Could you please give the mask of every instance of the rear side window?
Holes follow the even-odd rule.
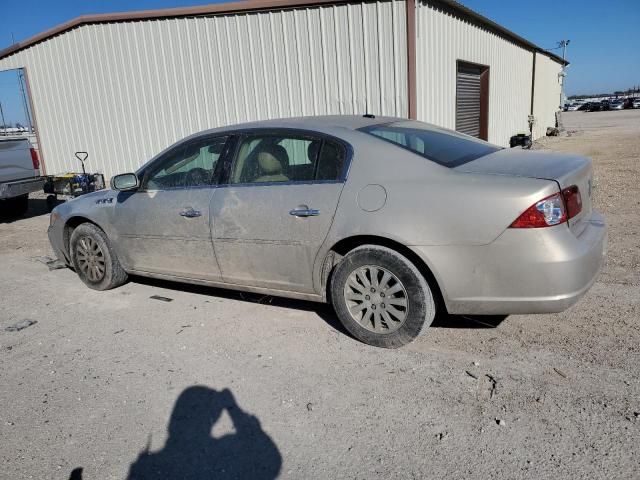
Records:
[[[340,179],[344,165],[346,153],[343,146],[330,140],[292,135],[252,135],[244,138],[241,143],[233,167],[230,179],[230,184],[265,183],[286,183],[324,181],[335,181]]]
[[[380,125],[373,125],[359,130],[370,134],[413,152],[446,167],[453,168],[499,150],[501,148],[489,143],[456,132],[438,128],[416,121],[406,121]]]

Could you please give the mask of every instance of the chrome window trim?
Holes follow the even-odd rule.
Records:
[[[239,183],[235,184],[227,183],[214,186],[217,188],[227,188],[260,186],[274,186],[297,185],[310,185],[333,184],[341,184],[345,182],[341,180],[322,180],[312,181],[307,180],[303,181],[297,181],[275,182],[261,182]]]

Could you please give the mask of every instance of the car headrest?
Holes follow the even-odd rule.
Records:
[[[272,175],[281,173],[283,169],[289,165],[288,155],[284,147],[277,145],[270,145],[262,150],[258,155],[258,162],[260,167],[265,174]]]

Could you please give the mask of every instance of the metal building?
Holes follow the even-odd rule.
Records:
[[[513,134],[530,132],[530,117],[534,139],[544,134],[548,126],[554,126],[559,103],[564,61],[452,0],[391,0],[363,1],[317,0],[248,0],[243,2],[176,9],[83,16],[0,51],[0,70],[24,68],[42,161],[49,174],[77,169],[74,151],[89,151],[91,168],[103,171],[107,177],[120,172],[131,171],[174,142],[194,132],[223,125],[268,118],[306,115],[367,113],[415,118],[474,135],[505,147]]]

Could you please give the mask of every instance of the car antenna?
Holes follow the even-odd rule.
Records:
[[[363,116],[363,118],[375,118],[375,115],[368,113],[368,103],[366,97],[365,100],[365,113]]]

